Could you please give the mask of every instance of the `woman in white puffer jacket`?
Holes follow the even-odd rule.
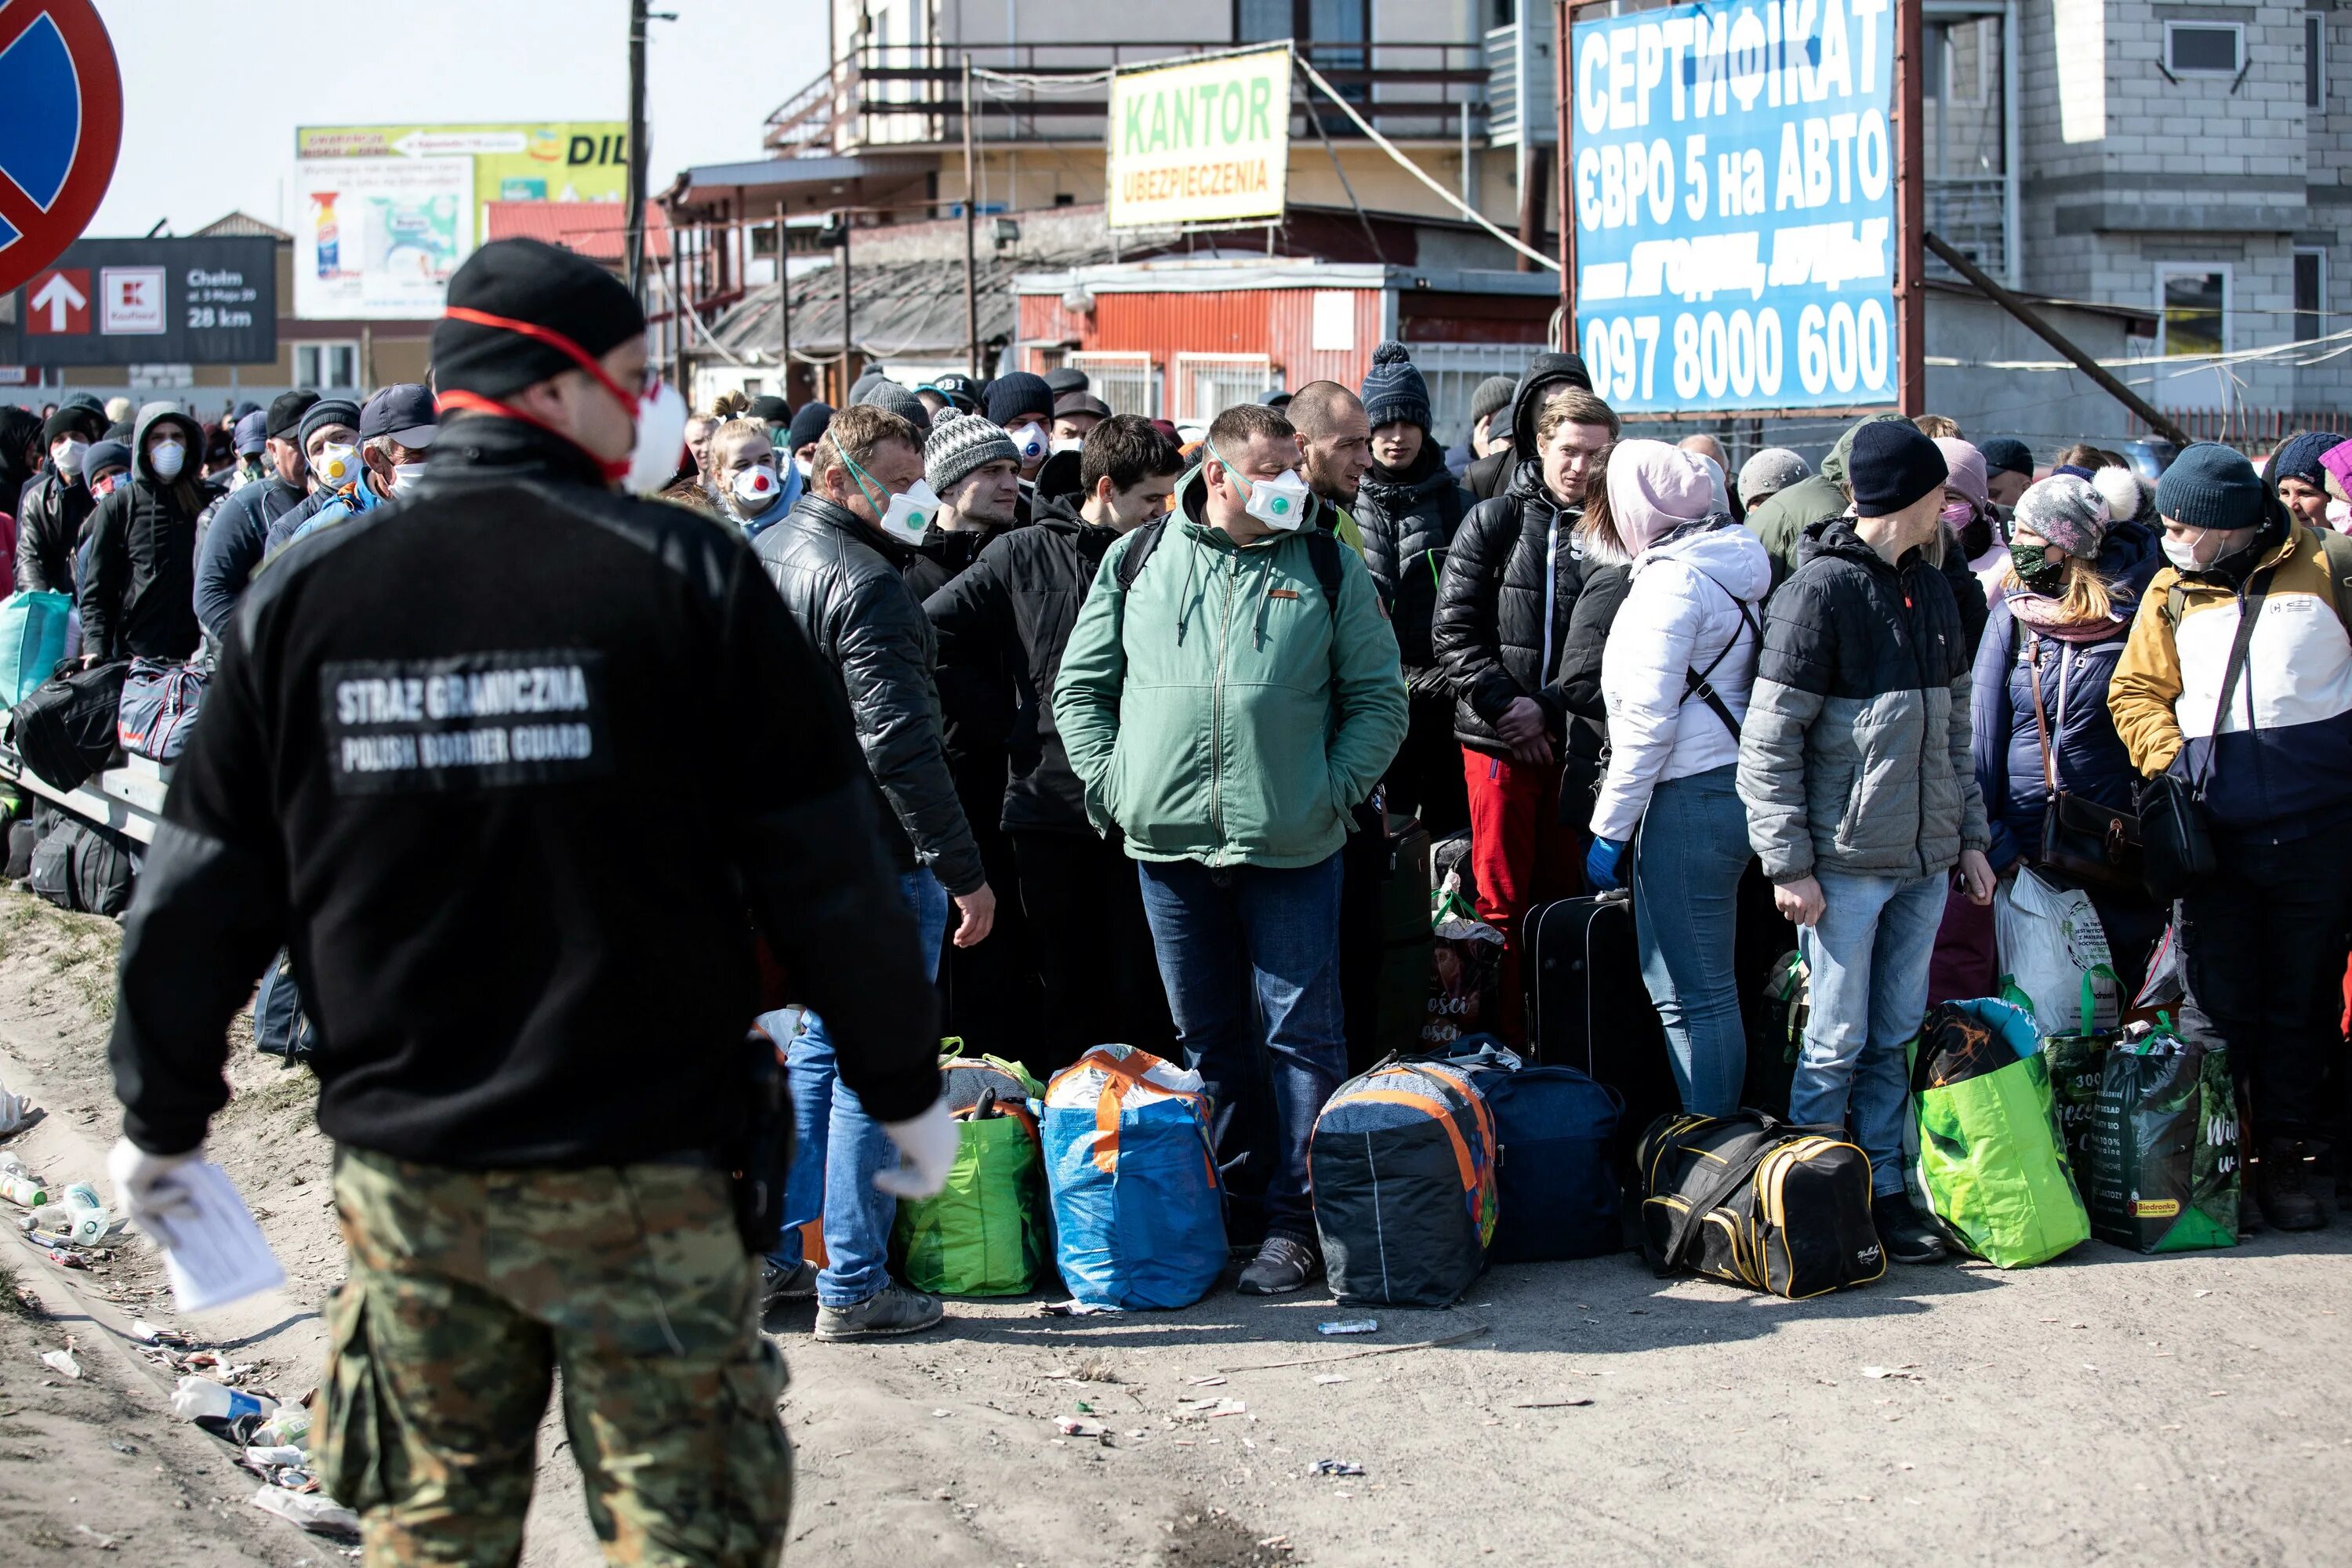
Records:
[[[1770,558],[1758,541],[1717,509],[1706,460],[1659,441],[1625,440],[1612,454],[1607,480],[1609,518],[1633,563],[1630,589],[1608,637],[1601,670],[1610,739],[1609,764],[1593,812],[1587,876],[1597,890],[1631,883],[1644,981],[1664,1021],[1677,1085],[1687,1112],[1722,1116],[1738,1109],[1747,1053],[1734,970],[1736,886],[1750,856],[1746,814],[1734,787],[1739,737],[1757,667],[1761,635],[1757,608],[1770,586]]]

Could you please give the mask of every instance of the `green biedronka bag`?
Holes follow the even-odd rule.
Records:
[[[2105,1053],[2088,1141],[2089,1172],[2084,1186],[2095,1236],[2146,1254],[2235,1246],[2240,1173],[2239,1132],[2227,1051],[2191,1044],[2160,1027],[2142,1038],[2116,1046]]]
[[[2065,1159],[2050,1079],[2032,1014],[1999,1000],[1941,1003],[1929,1010],[1916,1047],[1912,1082],[1918,1135],[1918,1177],[1937,1218],[1966,1250],[2003,1268],[2030,1267],[2057,1257],[2089,1238],[2090,1224]]]
[[[961,1144],[942,1191],[932,1198],[899,1203],[892,1236],[892,1263],[908,1285],[924,1293],[973,1297],[1019,1295],[1030,1290],[1053,1257],[1041,1146],[1029,1102],[1044,1090],[1020,1064],[995,1057],[962,1058],[961,1040],[950,1039],[941,1058],[944,1097],[960,1123]]]

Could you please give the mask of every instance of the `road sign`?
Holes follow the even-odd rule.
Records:
[[[90,282],[88,268],[62,268],[39,274],[27,288],[26,332],[37,336],[87,335],[90,329],[89,304]]]
[[[54,261],[82,234],[110,184],[120,148],[122,102],[119,69],[110,39],[91,0],[0,0],[0,291],[12,290]]]
[[[68,247],[54,268],[40,271],[20,293],[0,296],[14,310],[0,310],[0,363],[44,366],[82,365],[267,363],[277,358],[276,241],[256,238],[82,240]]]

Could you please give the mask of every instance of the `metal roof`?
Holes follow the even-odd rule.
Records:
[[[1017,294],[1061,294],[1079,286],[1091,292],[1192,292],[1276,289],[1388,289],[1516,296],[1557,296],[1559,285],[1554,274],[1479,269],[1409,268],[1370,263],[1335,263],[1305,258],[1170,258],[1080,266],[1063,270],[1018,273],[1012,282]]]

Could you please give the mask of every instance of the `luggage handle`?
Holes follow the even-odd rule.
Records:
[[[1661,1254],[1656,1271],[1662,1278],[1680,1268],[1690,1245],[1705,1217],[1744,1182],[1749,1180],[1774,1146],[1773,1135],[1782,1125],[1770,1117],[1759,1117],[1762,1126],[1751,1136],[1752,1145],[1737,1160],[1729,1163],[1722,1174],[1695,1199],[1689,1200],[1685,1212],[1676,1222]]]

